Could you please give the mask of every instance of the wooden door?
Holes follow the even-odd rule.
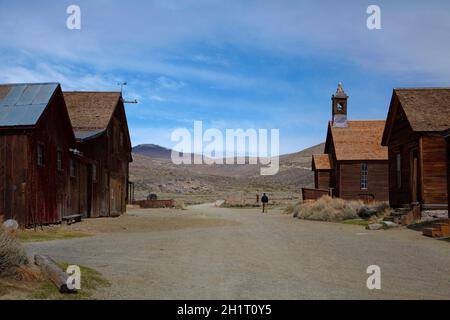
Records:
[[[421,203],[420,176],[419,153],[417,149],[416,149],[412,151],[412,167],[411,165],[412,173],[411,171],[412,177],[411,181],[412,193],[412,202],[415,203]]]

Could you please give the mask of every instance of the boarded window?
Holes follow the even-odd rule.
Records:
[[[362,163],[361,165],[360,182],[360,188],[363,190],[368,188],[368,167],[367,163]]]
[[[399,188],[400,189],[402,185],[401,165],[401,155],[402,154],[398,153],[396,155],[396,178],[397,188]]]
[[[72,177],[76,177],[76,165],[75,161],[71,159],[70,162],[70,176]]]
[[[94,164],[92,164],[92,180],[93,182],[97,182],[97,166]]]
[[[39,143],[37,146],[37,162],[38,166],[44,166],[44,144]]]
[[[62,159],[62,151],[59,151],[58,149],[57,154],[57,167],[58,171],[62,171],[63,170]]]

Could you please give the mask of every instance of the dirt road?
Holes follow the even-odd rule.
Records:
[[[381,231],[367,231],[359,226],[303,221],[273,211],[263,216],[255,209],[231,209],[215,208],[210,205],[193,206],[189,210],[174,212],[139,210],[130,212],[131,218],[148,220],[148,225],[160,224],[162,228],[125,228],[87,238],[27,244],[28,249],[35,253],[48,254],[58,260],[93,267],[103,273],[112,283],[111,287],[97,293],[98,299],[371,299],[450,299],[450,243],[426,238],[417,232],[405,229]],[[366,270],[369,265],[378,265],[381,269],[382,289],[370,291],[366,286]],[[179,219],[185,221],[165,229],[163,224],[170,224]]]

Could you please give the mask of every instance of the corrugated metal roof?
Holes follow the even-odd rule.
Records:
[[[83,140],[95,137],[99,135],[105,131],[106,130],[101,129],[101,130],[82,131],[75,131],[75,135],[76,139]]]
[[[37,83],[35,84],[12,84],[0,85],[2,94],[0,96],[0,126],[31,126],[36,124],[49,102],[59,84],[57,83]]]

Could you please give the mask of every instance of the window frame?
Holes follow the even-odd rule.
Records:
[[[69,164],[69,176],[72,178],[76,178],[77,172],[76,161],[74,159],[70,159]]]
[[[40,167],[44,167],[45,165],[45,144],[41,142],[38,142],[37,145],[36,155],[37,157],[37,165]]]
[[[402,156],[400,151],[396,152],[396,183],[397,189],[401,189],[402,187]]]
[[[56,153],[56,157],[57,171],[62,172],[64,170],[63,165],[63,153],[62,149],[57,149]]]
[[[360,170],[360,190],[367,190],[368,188],[368,180],[369,168],[368,163],[361,163]]]

